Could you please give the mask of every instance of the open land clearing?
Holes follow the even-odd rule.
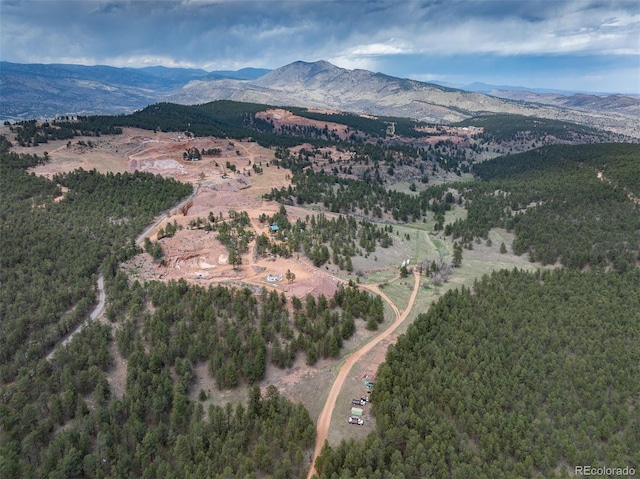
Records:
[[[357,277],[338,270],[333,264],[317,269],[301,254],[288,258],[257,258],[252,241],[238,268],[229,265],[227,249],[216,239],[217,233],[189,227],[190,223],[211,214],[228,220],[230,211],[247,211],[255,235],[269,234],[269,224],[258,221],[261,215],[272,215],[280,209],[280,203],[263,201],[262,195],[272,189],[289,186],[291,171],[273,165],[274,150],[261,147],[257,143],[213,138],[190,138],[177,134],[124,128],[123,135],[77,138],[70,142],[57,141],[31,148],[14,148],[21,153],[48,154],[50,162],[30,170],[46,177],[80,168],[102,172],[146,171],[197,185],[197,191],[188,208],[171,210],[148,234],[150,240],[156,241],[159,230],[174,222],[180,227],[173,237],[160,239],[165,254],[164,265],[156,264],[148,253],[140,254],[122,266],[132,279],[169,281],[183,278],[190,283],[206,286],[213,284],[254,287],[256,292],[264,288],[300,298],[307,294],[331,296],[340,283]],[[339,371],[343,370],[344,386],[335,390],[336,408],[325,411],[323,416],[328,422],[328,440],[333,446],[342,439],[362,437],[375,426],[375,419],[367,416],[363,428],[347,424],[349,396],[357,397],[364,391],[361,378],[376,372],[388,348],[418,314],[424,312],[445,290],[462,285],[472,285],[474,280],[495,269],[536,268],[526,258],[497,252],[502,241],[509,246],[514,236],[502,230],[491,230],[492,246],[475,245],[472,251],[465,250],[462,268],[455,268],[448,281],[439,288],[423,286],[424,278],[398,278],[400,261],[411,258],[411,266],[426,259],[451,256],[452,246],[449,238],[431,235],[432,222],[423,223],[394,225],[394,246],[386,249],[379,248],[367,257],[354,257],[354,270],[363,273],[359,277],[364,287],[383,294],[390,306],[386,307],[385,321],[376,332],[367,331],[360,322],[356,334],[344,344],[340,360],[320,360],[315,366],[307,366],[300,355],[290,370],[280,370],[270,365],[260,387],[273,384],[289,399],[303,403],[314,420],[319,420],[326,399]],[[207,393],[206,403],[222,404],[246,399],[246,388],[220,392],[208,373],[206,363],[195,366],[196,379],[191,390],[191,399],[196,400],[201,389]],[[127,366],[118,355],[109,381],[117,396],[121,395]],[[183,154],[191,148],[219,150],[219,154],[203,156],[200,161],[184,161]],[[291,222],[319,212],[309,208],[290,206],[285,209]],[[464,214],[464,210],[458,208],[448,214],[447,223]],[[295,280],[289,283],[284,277],[288,269],[295,274]],[[252,165],[262,167],[262,174],[257,174]],[[382,342],[373,340],[380,334],[386,335]],[[393,331],[387,328],[400,317]],[[352,357],[346,368],[342,361]],[[342,153],[334,150],[335,159]],[[278,280],[267,281],[270,275]]]

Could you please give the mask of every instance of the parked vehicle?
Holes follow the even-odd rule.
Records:
[[[363,425],[364,423],[363,419],[357,416],[350,416],[348,419],[348,423],[350,424],[359,425]]]
[[[358,405],[363,406],[367,403],[366,402],[365,400],[361,398],[362,399],[352,399],[352,405]]]

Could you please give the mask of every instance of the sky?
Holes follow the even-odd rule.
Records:
[[[299,60],[310,62],[324,60],[347,69],[360,68],[403,78],[463,85],[473,82],[565,90],[640,94],[640,1],[591,0],[342,0],[252,1],[230,0],[0,0],[0,60],[21,63],[66,63],[128,67],[158,66],[199,68],[207,70],[235,70],[246,67],[274,69]]]

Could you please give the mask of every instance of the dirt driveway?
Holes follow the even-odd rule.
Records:
[[[407,307],[401,314],[395,304],[385,295],[378,290],[377,293],[389,304],[396,314],[396,319],[389,327],[346,358],[331,388],[323,409],[318,420],[316,442],[311,467],[308,474],[308,479],[312,478],[316,473],[315,462],[328,436],[331,420],[336,403],[337,398],[350,371],[356,362],[372,349],[380,342],[389,338],[394,331],[406,318],[410,312],[418,292],[420,281],[420,277],[416,271],[413,276],[415,276],[414,287]]]

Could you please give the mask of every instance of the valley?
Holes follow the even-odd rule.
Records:
[[[399,118],[222,102],[185,109],[170,105],[155,106],[125,118],[91,117],[31,129],[31,124],[4,125],[2,133],[15,144],[3,158],[15,184],[38,181],[42,192],[30,196],[18,190],[11,201],[36,222],[58,214],[66,235],[94,240],[118,230],[111,250],[81,276],[92,286],[99,268],[105,277],[107,305],[101,321],[83,328],[70,343],[58,347],[48,366],[37,362],[39,354],[83,319],[79,308],[76,317],[51,318],[46,339],[36,331],[29,331],[22,354],[4,357],[2,385],[7,415],[13,417],[23,394],[38,408],[60,408],[50,428],[39,431],[39,441],[89,450],[105,447],[109,476],[125,470],[183,470],[193,464],[203,427],[213,439],[240,432],[240,422],[269,421],[266,411],[286,410],[298,419],[287,426],[299,443],[286,443],[255,430],[237,462],[210,452],[199,466],[236,471],[287,469],[295,476],[354,477],[353,463],[344,463],[344,449],[350,447],[363,470],[375,466],[414,475],[422,466],[445,472],[443,464],[423,462],[411,470],[414,450],[398,423],[413,422],[438,448],[437,430],[453,449],[455,469],[473,461],[483,473],[495,472],[505,460],[524,475],[543,475],[583,459],[565,443],[579,440],[577,429],[561,446],[563,457],[553,457],[549,448],[536,450],[538,461],[530,467],[525,449],[511,450],[494,438],[499,425],[469,419],[474,407],[449,388],[424,359],[456,354],[446,365],[462,365],[472,371],[469,393],[492,409],[479,379],[485,366],[502,381],[492,361],[463,363],[476,350],[437,350],[436,343],[419,343],[415,331],[421,327],[423,339],[439,333],[438,346],[472,329],[482,338],[486,330],[476,319],[449,314],[483,288],[487,298],[540,286],[539,296],[563,294],[552,285],[569,283],[578,297],[591,276],[605,290],[617,287],[633,302],[640,247],[637,242],[638,143],[609,143],[626,137],[563,122],[512,116],[478,117],[457,125],[426,124]],[[399,354],[411,346],[428,348],[414,362],[438,396],[418,387],[429,405],[412,396],[410,403],[430,412],[402,412],[393,392],[394,379],[412,382],[402,371],[412,369]],[[614,425],[602,432],[596,454],[608,454],[612,434],[622,436],[617,458],[628,463],[636,415],[632,409],[624,417],[619,402],[589,404],[618,411]],[[635,360],[638,348],[621,349],[622,336],[636,338],[633,308],[625,313],[610,299],[623,327],[610,325],[616,361]],[[65,374],[62,391],[54,382],[38,397],[25,389],[28,379],[19,372],[24,364],[40,364],[42,376]],[[363,426],[347,424],[348,400],[363,393],[362,380],[377,376]],[[65,431],[99,419],[103,430],[113,430],[110,444],[89,432],[84,447]],[[143,221],[136,219],[134,195],[151,200],[163,183],[177,189],[151,208]],[[24,471],[62,469],[49,448],[32,463],[12,461]],[[82,202],[99,195],[113,208],[111,213],[83,212]],[[138,445],[132,467],[124,465],[117,444],[148,445],[146,456]],[[5,423],[7,443],[26,451],[18,425]],[[635,389],[616,374],[623,401],[635,402]],[[56,252],[32,251],[46,269],[58,261]],[[496,328],[489,299],[478,308],[487,326]],[[79,130],[70,139],[45,138],[67,128]],[[599,357],[579,352],[592,367],[600,367]],[[82,225],[73,215],[94,217],[96,225]],[[509,394],[512,378],[498,385],[500,394]],[[566,379],[560,374],[542,386],[552,388]],[[478,431],[493,426],[490,445]],[[94,286],[81,303],[88,314]],[[510,316],[516,339],[524,327]],[[562,302],[550,317],[566,318]],[[539,354],[536,343],[527,345],[524,355]],[[540,414],[557,417],[554,402]],[[138,188],[112,202],[110,194]],[[374,462],[364,459],[373,446],[378,452]],[[464,382],[465,374],[453,368],[451,376]],[[16,221],[7,209],[4,229]],[[146,434],[136,433],[137,423],[149,425]],[[132,125],[155,121],[152,130]],[[434,418],[430,427],[414,415]],[[24,173],[9,168],[20,159]],[[102,129],[121,128],[119,134],[103,133]],[[82,372],[74,381],[71,363]],[[585,204],[589,204],[593,218],[585,218]],[[522,434],[541,434],[531,427]],[[90,345],[94,359],[85,359]],[[137,228],[123,232],[134,220]]]

